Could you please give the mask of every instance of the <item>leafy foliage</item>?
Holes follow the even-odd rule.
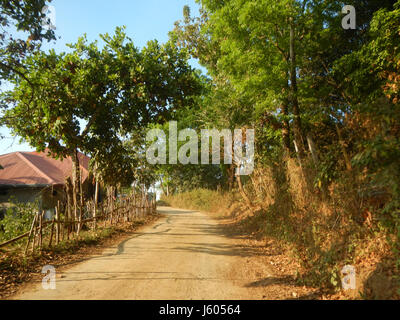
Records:
[[[1,0],[0,5],[0,19],[1,23],[0,40],[0,80],[7,80],[16,73],[23,77],[26,73],[20,69],[23,65],[22,61],[26,56],[31,54],[39,49],[42,40],[55,40],[55,36],[54,31],[43,27],[43,22],[44,14],[42,14],[42,10],[46,3],[46,0],[19,0],[15,1]],[[21,39],[15,34],[14,29],[19,32],[21,38],[24,34],[27,39]]]
[[[1,242],[9,240],[22,234],[30,230],[34,217],[38,212],[38,202],[30,203],[22,203],[16,202],[11,200],[11,206],[7,210],[4,219],[0,220],[0,240]]]
[[[39,151],[49,150],[54,156],[63,158],[74,153],[78,148],[92,157],[97,164],[99,173],[110,183],[126,178],[137,164],[137,153],[123,141],[133,139],[140,146],[137,133],[150,122],[164,121],[177,109],[191,103],[193,97],[202,89],[197,75],[187,62],[188,57],[184,50],[180,50],[171,43],[161,45],[154,41],[140,51],[126,35],[121,28],[117,28],[114,36],[105,35],[101,36],[106,44],[100,51],[95,43],[87,43],[85,37],[79,39],[77,43],[71,46],[72,52],[57,54],[52,50],[48,53],[40,52],[26,59],[25,64],[30,72],[26,77],[14,76],[13,81],[15,88],[4,95],[4,102],[12,106],[6,113],[6,124],[12,129],[14,134],[19,135]]]

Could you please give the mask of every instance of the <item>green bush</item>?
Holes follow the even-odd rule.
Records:
[[[3,220],[0,220],[0,241],[3,242],[9,240],[22,234],[29,230],[33,221],[34,216],[38,211],[38,202],[30,203],[26,203],[12,202],[12,205],[8,208],[6,212]]]

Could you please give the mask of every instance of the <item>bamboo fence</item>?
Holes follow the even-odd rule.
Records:
[[[147,194],[140,195],[134,194],[116,199],[110,191],[107,198],[99,204],[94,200],[87,201],[85,205],[80,206],[81,213],[74,217],[69,214],[73,211],[68,202],[63,208],[59,201],[55,209],[55,215],[53,219],[45,221],[45,211],[38,212],[34,217],[29,231],[5,242],[0,244],[0,248],[10,245],[23,238],[27,238],[24,254],[32,253],[36,250],[41,251],[47,239],[48,248],[57,245],[62,241],[72,239],[79,236],[83,229],[88,230],[95,230],[100,222],[105,227],[136,220],[156,211],[156,202],[154,197],[151,201]],[[31,244],[31,250],[28,249]]]

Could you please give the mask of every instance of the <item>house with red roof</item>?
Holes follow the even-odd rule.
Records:
[[[19,202],[31,202],[38,200],[41,207],[45,210],[54,208],[58,201],[65,201],[66,197],[64,188],[67,179],[71,178],[72,174],[72,161],[70,157],[60,160],[55,159],[49,156],[47,152],[14,152],[0,156],[0,164],[3,169],[0,169],[0,203],[3,208],[7,208],[13,199]],[[78,153],[83,188],[86,192],[90,191],[92,183],[89,178],[89,164],[90,158],[81,153]]]

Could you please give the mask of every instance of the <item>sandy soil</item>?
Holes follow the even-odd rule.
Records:
[[[280,281],[273,273],[273,269],[265,259],[270,258],[251,246],[244,248],[241,240],[226,236],[218,222],[203,213],[192,211],[162,207],[158,209],[165,216],[153,224],[142,229],[133,236],[115,246],[107,248],[101,254],[56,274],[56,290],[44,290],[40,281],[33,282],[11,299],[45,300],[50,299],[103,299],[107,300],[118,299],[201,299],[281,299],[298,297],[297,293],[293,292],[291,284]]]

